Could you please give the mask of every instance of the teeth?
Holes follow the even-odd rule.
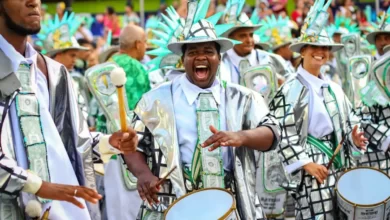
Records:
[[[320,56],[314,56],[314,58],[318,60],[322,60],[324,58]]]
[[[196,68],[206,68],[208,67],[203,65],[200,65],[196,66]]]

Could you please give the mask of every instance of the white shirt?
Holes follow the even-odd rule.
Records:
[[[324,103],[324,99],[322,91],[322,86],[329,86],[328,82],[324,80],[324,78],[320,73],[320,77],[316,77],[308,72],[301,66],[299,66],[297,73],[300,78],[302,79],[302,83],[309,89],[309,117],[308,134],[309,134],[317,138],[320,138],[330,134],[333,132],[333,125]],[[305,160],[301,160],[287,166],[286,169],[288,173],[291,173],[305,165],[311,162],[310,158]]]
[[[206,89],[202,89],[191,83],[187,78],[186,73],[173,80],[173,98],[178,140],[182,163],[188,166],[191,165],[194,151],[198,138],[197,124],[196,103],[199,93],[207,93],[211,92],[218,105],[220,116],[220,130],[227,131],[225,107],[225,90],[217,79],[216,79],[211,87]],[[222,147],[224,168],[227,172],[232,170],[232,149],[229,147]]]
[[[25,58],[20,54],[0,35],[0,49],[11,59],[14,72],[18,70],[19,64],[23,61],[32,64],[32,70],[35,74],[35,79],[32,79],[33,89],[35,90],[39,103],[42,128],[47,147],[47,156],[51,182],[72,185],[79,185],[78,181],[60,136],[49,111],[50,98],[46,78],[42,72],[36,67],[38,54],[31,45],[27,43]],[[80,209],[72,204],[67,202],[54,201],[43,205],[43,212],[51,205],[50,219],[64,219],[90,219],[88,208]],[[15,145],[14,147],[18,165],[26,169],[28,168],[27,155],[24,147],[21,141],[21,133],[16,131],[20,131],[16,111],[15,101],[11,106],[11,123]],[[85,206],[85,202],[82,200],[79,201]]]
[[[240,74],[239,65],[242,60],[247,59],[252,67],[258,65],[258,55],[256,50],[252,50],[250,54],[246,56],[243,57],[238,55],[234,50],[235,49],[231,49],[226,52],[229,57],[231,65],[232,65],[231,82],[239,84],[240,82]]]

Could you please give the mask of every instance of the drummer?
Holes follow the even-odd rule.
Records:
[[[302,60],[296,74],[280,88],[270,105],[271,114],[280,120],[282,127],[282,138],[279,151],[290,179],[289,189],[296,194],[295,219],[333,219],[333,203],[332,198],[337,174],[341,168],[346,167],[343,153],[350,149],[354,152],[360,152],[359,148],[365,148],[365,140],[362,132],[357,132],[357,125],[352,129],[351,125],[358,123],[357,117],[348,117],[351,111],[350,103],[339,86],[331,81],[326,81],[320,72],[321,66],[325,64],[329,58],[330,53],[342,49],[343,45],[333,43],[323,28],[327,20],[326,12],[329,5],[325,6],[323,1],[316,1],[304,24],[299,41],[290,46],[291,50],[301,54]],[[344,146],[329,169],[326,168],[337,146],[346,135]],[[317,19],[317,16],[325,19]]]
[[[133,129],[129,131],[121,144],[110,140],[110,144],[122,150],[137,147],[137,152],[124,155],[129,169],[138,179],[138,191],[144,201],[139,214],[139,219],[163,219],[163,212],[178,198],[194,190],[211,187],[228,188],[235,194],[241,219],[265,219],[264,215],[254,188],[249,183],[255,182],[255,158],[260,152],[275,149],[279,142],[279,127],[273,118],[268,116],[268,108],[261,95],[238,85],[221,82],[216,78],[217,71],[221,61],[220,53],[232,48],[233,44],[229,39],[216,37],[213,25],[207,20],[201,19],[190,27],[188,36],[184,35],[184,40],[169,44],[168,48],[175,54],[181,55],[186,73],[174,79],[145,94],[136,107],[135,111],[134,127],[138,134],[138,139]],[[155,185],[173,166],[177,167],[166,181],[159,185]],[[212,147],[206,146],[200,147],[212,135]],[[236,179],[237,174],[242,178]],[[207,164],[200,161],[206,160]],[[113,136],[123,134],[117,133]]]

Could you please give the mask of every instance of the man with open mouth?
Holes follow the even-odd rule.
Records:
[[[186,72],[172,81],[165,83],[145,94],[135,108],[134,129],[129,131],[129,135],[120,144],[110,140],[110,144],[124,151],[137,147],[137,152],[125,154],[125,160],[129,169],[138,179],[137,187],[140,195],[144,201],[139,214],[139,219],[163,219],[164,211],[176,200],[180,197],[195,190],[214,187],[221,188],[228,188],[234,193],[237,203],[237,208],[241,219],[265,219],[256,190],[249,184],[257,182],[256,177],[258,172],[256,162],[260,152],[274,149],[278,144],[280,135],[279,131],[280,127],[273,117],[269,117],[267,105],[260,94],[235,84],[222,82],[217,79],[217,73],[221,60],[221,53],[225,52],[233,47],[233,42],[225,38],[218,38],[213,25],[210,21],[193,16],[196,11],[203,10],[199,5],[196,10],[188,10],[193,21],[184,25],[181,40],[169,44],[168,49],[173,53],[180,56]],[[168,180],[157,186],[157,182],[174,167],[178,167],[170,175]],[[189,2],[189,8],[197,2]],[[113,135],[120,135],[120,131]]]

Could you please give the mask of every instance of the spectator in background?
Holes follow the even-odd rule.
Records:
[[[119,20],[113,7],[110,6],[106,8],[106,13],[104,19],[105,35],[107,35],[110,29],[112,32],[112,36],[115,37],[119,37],[121,29],[120,26]]]
[[[222,11],[223,12],[225,10],[226,6],[227,0],[218,0],[218,4],[216,8],[216,11],[217,13]]]
[[[48,6],[46,4],[42,4],[41,7],[41,20],[42,24],[48,24],[46,23],[52,19],[52,18],[50,14],[48,13],[47,12]]]
[[[351,18],[354,22],[358,23],[360,19],[360,15],[358,12],[358,7],[355,6],[353,1],[351,0],[342,0],[342,6],[339,7],[339,12],[338,10],[337,14],[342,16]]]
[[[61,21],[63,17],[65,12],[66,6],[64,2],[59,2],[56,7],[56,13],[58,16]]]
[[[80,46],[86,48],[90,49],[88,50],[83,50],[78,52],[77,57],[78,59],[76,60],[75,69],[77,71],[83,75],[88,68],[88,60],[92,53],[94,53],[96,50],[96,44],[86,39],[82,38],[77,40]]]
[[[178,13],[180,17],[185,18],[186,18],[187,14],[187,0],[180,0],[180,2],[179,6],[177,10],[177,14]]]
[[[87,40],[85,41],[92,42],[93,40],[93,35],[91,31],[91,30],[86,27],[85,20],[84,23],[83,21],[75,34],[75,37],[77,40],[82,39]]]
[[[125,13],[123,19],[123,27],[125,27],[129,24],[134,24],[139,25],[140,23],[140,19],[136,12],[133,11],[133,7],[131,3],[129,2],[128,2],[125,7]]]
[[[94,37],[100,37],[104,35],[104,19],[103,15],[99,14],[95,16],[95,20],[92,24],[91,27],[91,31]]]
[[[269,3],[268,0],[261,0],[258,10],[258,14],[261,19],[262,19],[274,13],[273,12],[269,7]]]
[[[303,22],[303,18],[304,4],[304,0],[297,0],[296,3],[296,8],[292,13],[291,19],[295,22],[296,22],[298,26],[302,26]]]

